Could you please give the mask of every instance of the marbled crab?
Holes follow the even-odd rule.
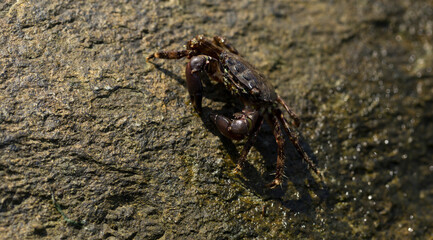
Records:
[[[268,185],[272,188],[282,184],[282,179],[284,175],[285,149],[285,139],[281,128],[285,131],[297,151],[308,165],[317,175],[321,176],[317,168],[300,144],[296,133],[291,129],[290,124],[279,107],[280,104],[293,120],[292,125],[298,128],[300,121],[297,116],[275,91],[273,87],[261,73],[241,56],[236,49],[229,44],[224,38],[216,36],[211,40],[199,35],[187,42],[186,50],[156,52],[147,57],[147,61],[154,58],[169,59],[178,59],[185,58],[190,59],[185,69],[187,87],[192,104],[197,112],[201,115],[203,86],[201,79],[202,73],[206,73],[211,79],[221,83],[230,91],[231,95],[238,97],[244,105],[242,112],[235,113],[232,119],[216,114],[209,115],[221,134],[231,139],[240,140],[248,137],[234,171],[241,171],[245,163],[248,154],[257,137],[258,132],[264,120],[272,127],[278,150],[275,179]]]

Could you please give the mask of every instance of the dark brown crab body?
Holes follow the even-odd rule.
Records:
[[[236,87],[240,90],[240,95],[246,99],[250,100],[251,104],[275,103],[277,100],[277,95],[273,87],[266,80],[266,78],[255,70],[255,68],[247,62],[241,58],[234,54],[229,52],[224,52],[220,54],[220,65],[224,72],[226,82],[234,79]]]
[[[262,74],[257,71],[253,66],[239,55],[237,50],[230,45],[221,37],[217,36],[211,41],[200,35],[187,42],[186,50],[174,51],[162,51],[154,53],[147,57],[147,60],[154,58],[173,59],[179,59],[184,57],[191,59],[186,66],[186,79],[188,91],[193,105],[197,112],[201,113],[202,89],[202,84],[199,73],[205,72],[211,79],[221,83],[235,96],[239,97],[246,107],[241,112],[235,113],[233,119],[216,114],[211,114],[211,118],[220,132],[225,136],[234,140],[238,140],[248,137],[237,164],[236,171],[240,171],[245,163],[247,155],[255,141],[264,119],[269,123],[272,128],[278,147],[278,154],[275,178],[269,186],[274,187],[282,184],[285,157],[284,144],[284,138],[281,126],[287,134],[298,152],[314,172],[320,176],[319,171],[301,146],[295,133],[291,130],[288,120],[284,117],[283,112],[279,109],[278,104],[282,105],[294,121],[294,126],[299,126],[299,119],[280,97]]]

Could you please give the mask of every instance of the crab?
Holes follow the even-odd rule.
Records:
[[[308,165],[317,175],[321,176],[319,171],[299,142],[299,138],[291,126],[299,127],[301,121],[298,117],[276,92],[274,88],[260,72],[240,55],[237,50],[222,37],[216,35],[211,41],[202,35],[198,35],[187,42],[186,49],[174,51],[158,51],[148,56],[147,61],[155,58],[164,59],[178,59],[185,58],[190,59],[185,68],[186,83],[192,105],[198,113],[202,114],[202,97],[203,87],[201,78],[205,72],[210,79],[223,84],[232,96],[238,97],[244,105],[242,112],[234,113],[231,119],[218,114],[210,114],[210,118],[215,124],[220,133],[226,137],[235,140],[247,139],[236,165],[235,172],[240,172],[244,167],[248,154],[256,139],[262,124],[266,120],[271,127],[278,147],[278,152],[275,176],[272,182],[267,185],[271,188],[282,185],[284,175],[285,149],[285,139],[282,129],[284,130],[297,151]],[[293,121],[286,119],[280,107],[281,105]]]

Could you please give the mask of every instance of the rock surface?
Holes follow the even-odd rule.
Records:
[[[219,1],[88,1],[6,0],[0,5],[0,238],[9,239],[252,239],[279,239],[294,238],[317,239],[423,239],[433,235],[433,165],[432,161],[433,145],[433,2],[420,0],[346,1]],[[265,125],[248,159],[249,163],[240,176],[232,173],[243,142],[233,142],[220,136],[207,116],[213,110],[229,115],[243,108],[223,90],[209,83],[205,91],[204,116],[197,116],[189,104],[184,78],[185,60],[157,60],[152,64],[145,61],[147,55],[159,49],[181,49],[185,42],[198,34],[225,36],[252,63],[268,77],[279,93],[302,118],[303,123],[299,129],[304,144],[325,176],[323,181],[309,171],[292,146],[287,146],[286,180],[280,189],[269,190],[264,186],[271,181],[275,166],[277,148],[270,128]]]

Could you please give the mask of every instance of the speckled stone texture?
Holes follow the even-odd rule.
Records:
[[[208,0],[130,1],[94,1],[2,0],[0,4],[0,239],[418,239],[433,237],[433,72],[433,2],[417,0],[347,1],[212,1]],[[184,67],[187,60],[155,60],[153,64],[146,62],[145,57],[157,50],[182,49],[185,42],[198,34],[225,36],[243,56],[267,76],[283,99],[298,113],[303,123],[298,129],[303,144],[325,177],[323,181],[309,171],[291,144],[287,146],[286,178],[282,187],[271,190],[264,187],[272,180],[275,169],[277,147],[269,126],[264,125],[250,154],[244,171],[237,175],[232,172],[243,143],[229,140],[221,136],[208,117],[215,110],[229,116],[243,107],[223,89],[211,82],[205,84],[204,114],[200,116],[193,112],[185,85]]]

